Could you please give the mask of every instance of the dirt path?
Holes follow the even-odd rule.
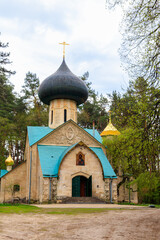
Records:
[[[32,206],[36,206],[42,208],[102,208],[123,209],[121,208],[126,209],[141,209],[143,208],[148,209],[148,207],[144,206],[128,205],[112,204],[37,204]]]
[[[62,215],[40,214],[0,214],[0,240],[6,240],[10,239],[17,240],[50,240],[54,239],[61,240],[59,239],[76,240],[144,240],[142,239],[151,240],[160,240],[160,209],[150,209],[146,209],[124,210],[110,210],[104,213],[85,214],[71,215]]]

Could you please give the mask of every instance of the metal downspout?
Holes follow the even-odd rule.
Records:
[[[30,152],[30,170],[29,183],[29,197],[28,202],[30,205],[31,193],[31,181],[32,167],[32,149]]]

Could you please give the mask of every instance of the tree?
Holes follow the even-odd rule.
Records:
[[[4,160],[6,159],[8,151],[7,150],[6,145],[6,141],[8,142],[12,137],[12,135],[14,127],[14,113],[15,101],[15,97],[13,93],[13,86],[8,80],[4,74],[0,75],[0,119],[0,168],[4,168],[5,167]]]
[[[160,1],[156,0],[106,0],[109,7],[113,8],[117,5],[123,5],[124,15],[122,25],[122,32],[123,40],[120,52],[121,58],[125,68],[131,76],[135,79],[135,77],[141,76],[148,80],[152,84],[159,84],[160,76],[160,41],[159,43],[160,35],[160,26],[159,22],[160,14]]]
[[[137,183],[139,195],[138,198],[139,198],[139,202],[142,203],[142,202],[149,203],[159,204],[160,202],[160,176],[159,176],[154,172],[155,173],[144,172],[146,173],[141,173],[138,177],[134,182]]]
[[[148,81],[141,77],[139,77],[135,81],[131,81],[129,86],[127,90],[123,95],[113,92],[111,99],[111,104],[110,108],[114,113],[112,121],[121,133],[122,134],[111,139],[104,139],[104,143],[107,147],[107,155],[117,173],[118,173],[120,167],[121,167],[122,177],[123,177],[122,182],[127,179],[131,176],[139,180],[138,184],[143,185],[143,177],[139,178],[140,174],[148,173],[152,175],[155,173],[156,176],[159,176],[160,172],[160,157],[159,153],[160,149],[160,134],[159,130],[160,122],[159,115],[160,117],[160,90],[155,87],[150,85]],[[156,189],[159,189],[160,183],[160,179],[157,177],[158,184]],[[143,200],[147,199],[147,195],[149,190],[147,190]],[[156,195],[158,190],[155,190]]]
[[[10,70],[7,70],[4,66],[4,65],[11,64],[11,61],[9,59],[10,53],[6,52],[5,52],[1,50],[0,53],[0,75],[8,75],[15,74],[15,72]],[[0,49],[4,49],[8,47],[9,45],[8,43],[4,44],[6,43],[2,43],[0,40]]]
[[[24,80],[24,84],[22,87],[22,91],[24,94],[24,96],[23,97],[26,103],[28,110],[28,124],[31,125],[43,125],[47,123],[48,109],[47,107],[40,102],[38,95],[38,88],[40,84],[39,79],[36,75],[30,72],[28,72]]]
[[[83,127],[88,128],[92,128],[93,126],[93,121],[95,122],[95,126],[97,129],[97,130],[101,131],[106,127],[106,123],[108,118],[108,115],[106,109],[107,104],[108,106],[108,101],[107,97],[103,96],[102,93],[99,97],[99,94],[95,92],[95,90],[91,88],[91,82],[88,82],[89,73],[87,71],[81,78],[84,82],[85,80],[86,86],[87,86],[89,95],[87,101],[79,107],[78,116],[78,123]]]

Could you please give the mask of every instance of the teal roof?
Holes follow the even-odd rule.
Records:
[[[94,152],[100,160],[102,165],[104,174],[104,178],[117,178],[117,177],[114,171],[107,158],[103,151],[100,147],[90,147],[91,150],[94,151]]]
[[[57,177],[58,175],[59,167],[61,162],[66,154],[75,147],[78,143],[71,146],[64,146],[42,145],[38,145],[38,149],[39,155],[42,171],[44,177],[53,176]],[[102,149],[97,147],[91,147],[90,149],[95,153],[100,160],[102,165],[104,176],[104,178],[116,178],[116,175],[113,170],[109,162]]]
[[[4,169],[1,169],[0,172],[0,178],[4,176],[4,175],[8,173],[8,171]]]
[[[96,129],[95,132],[94,137],[93,134],[93,129],[82,128],[87,132],[98,141],[101,143],[102,143],[102,139],[100,135]]]
[[[68,147],[66,146],[62,146],[44,145],[38,145],[38,149],[39,155],[42,171],[42,173],[44,177],[51,176],[58,176],[59,163],[59,159],[60,157],[65,151]]]
[[[30,126],[27,127],[27,128],[29,140],[29,145],[31,146],[41,139],[54,130],[55,129],[52,129],[48,127],[31,126]]]
[[[27,128],[29,140],[29,145],[31,146],[37,142],[48,134],[52,132],[53,131],[55,130],[48,127],[31,126],[28,126]],[[98,141],[98,142],[102,143],[101,137],[97,130],[95,130],[95,136],[93,136],[93,129],[89,129],[85,128],[83,129]]]

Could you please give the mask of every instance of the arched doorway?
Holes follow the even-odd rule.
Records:
[[[88,178],[87,178],[83,176],[77,176],[73,178],[72,179],[72,197],[91,197],[92,195],[92,176],[91,176]]]

